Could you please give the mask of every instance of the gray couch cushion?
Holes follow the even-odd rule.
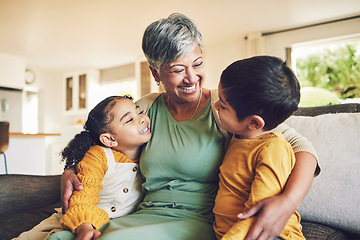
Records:
[[[16,237],[20,235],[21,233],[29,230],[46,218],[48,218],[51,214],[55,212],[54,208],[59,208],[62,204],[59,202],[37,209],[32,209],[24,211],[24,210],[17,212],[19,213],[14,213],[2,214],[0,217],[0,239],[11,239]]]
[[[32,209],[37,209],[60,201],[60,175],[50,176],[39,176],[10,174],[8,175],[0,175],[0,197],[1,201],[0,210],[0,216],[3,214],[23,211],[25,209],[31,210]]]
[[[360,208],[358,207],[360,192],[360,177],[359,173],[360,165],[360,113],[339,113],[337,114],[327,114],[314,117],[293,116],[286,121],[287,124],[295,129],[313,143],[319,158],[319,164],[322,170],[319,176],[315,178],[312,187],[299,208],[299,213],[304,220],[318,222],[352,232],[360,233]]]

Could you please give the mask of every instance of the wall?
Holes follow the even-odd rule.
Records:
[[[229,64],[246,56],[246,52],[244,36],[234,36],[221,42],[211,43],[206,43],[206,38],[205,40],[204,57],[204,61],[206,69],[206,80],[204,86],[210,89],[217,89],[220,78],[222,72]]]
[[[294,44],[312,41],[338,37],[346,35],[351,35],[360,33],[360,18],[351,20],[328,24],[312,27],[281,33],[270,35],[264,37],[264,54],[273,55],[285,59],[285,48],[290,47]]]
[[[73,133],[81,130],[81,126],[74,125],[74,116],[64,115],[62,107],[63,97],[63,73],[55,71],[40,69],[33,67],[31,68],[37,73],[37,80],[33,85],[39,88],[39,132],[44,132],[51,133],[60,132],[62,135],[61,139],[53,140],[48,140],[47,154],[48,162],[46,167],[48,172],[53,174],[62,172],[62,163],[60,163],[60,158],[58,154],[68,141],[73,137]],[[359,33],[360,19],[331,24],[267,36],[265,37],[264,48],[265,54],[274,55],[285,59],[285,48],[297,43],[352,34]],[[244,58],[247,56],[245,36],[241,36],[237,35],[218,42],[207,43],[205,35],[204,61],[206,69],[206,78],[204,86],[210,89],[216,89],[218,84],[221,73],[229,64],[236,60]]]
[[[285,60],[286,56],[285,49],[295,44],[311,41],[337,37],[345,35],[360,34],[360,19],[350,20],[302,29],[281,33],[266,36],[263,38],[264,42],[264,54],[269,55],[277,56]],[[204,61],[206,68],[206,80],[204,86],[211,89],[216,88],[218,84],[221,73],[228,65],[234,61],[247,57],[247,52],[245,36],[233,36],[235,37],[224,39],[223,41],[214,43],[206,43],[206,38],[204,39],[205,43],[204,54]]]
[[[11,133],[12,132],[22,132],[22,91],[14,90],[8,90],[0,89],[0,121],[9,121],[10,123],[9,128]]]
[[[61,174],[63,167],[59,153],[64,145],[65,140],[63,140],[64,132],[69,121],[68,116],[63,115],[63,74],[61,71],[57,71],[46,69],[42,69],[35,66],[27,66],[30,68],[36,73],[36,81],[31,86],[38,89],[39,107],[39,114],[38,118],[39,126],[39,132],[44,133],[60,133],[62,136],[48,137],[44,139],[45,148],[46,164],[45,166],[41,166],[47,174]]]

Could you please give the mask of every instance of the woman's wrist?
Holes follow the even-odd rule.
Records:
[[[307,152],[299,152],[295,154],[296,158],[296,162],[284,190],[283,194],[281,194],[284,202],[287,206],[290,206],[292,210],[296,211],[300,205],[302,201],[310,189],[312,185],[313,180],[317,162],[315,157],[311,154]]]

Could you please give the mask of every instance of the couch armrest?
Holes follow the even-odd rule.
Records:
[[[11,174],[8,175],[0,175],[0,215],[5,214],[34,209],[40,208],[60,201],[60,181],[61,175],[45,176],[25,175]]]

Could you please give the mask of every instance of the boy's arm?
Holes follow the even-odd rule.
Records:
[[[104,178],[107,168],[107,160],[104,154],[100,154],[103,149],[99,146],[94,146],[86,153],[82,161],[78,164],[77,169],[78,173],[77,175],[80,181],[82,182],[84,189],[80,191],[74,191],[74,192],[70,199],[70,206],[63,218],[61,222],[63,228],[70,229],[73,233],[82,223],[90,223],[96,229],[98,229],[109,220],[108,214],[96,205],[100,200],[98,195],[102,187],[102,179]]]
[[[245,212],[238,215],[239,219],[245,219],[257,215],[256,221],[250,228],[245,240],[252,239],[257,239],[261,240],[266,239],[274,239],[279,235],[293,213],[298,207],[301,202],[308,192],[311,187],[316,166],[316,159],[312,154],[305,152],[300,152],[295,154],[296,158],[295,166],[286,184],[284,193],[279,195],[267,198],[263,200]]]
[[[278,126],[274,131],[278,131],[282,132],[287,141],[292,145],[296,158],[295,166],[288,180],[284,193],[277,196],[270,197],[260,202],[246,212],[239,214],[239,219],[245,219],[252,216],[257,215],[256,221],[252,226],[245,240],[252,239],[259,239],[259,240],[277,237],[292,214],[294,209],[297,209],[299,205],[308,192],[311,187],[314,175],[318,175],[320,172],[318,161],[315,150],[309,141],[298,133],[292,128],[283,123]]]
[[[252,183],[249,197],[245,204],[246,209],[253,207],[255,205],[262,200],[282,193],[285,185],[294,165],[295,160],[291,148],[284,142],[273,142],[261,150],[257,156],[256,163],[253,163],[255,175],[254,179]],[[224,236],[223,240],[234,239],[244,239],[247,234],[252,227],[252,226],[256,225],[257,217],[253,217],[241,220],[230,229]],[[294,210],[286,220],[285,224],[275,237],[279,235],[289,218],[296,211]]]

